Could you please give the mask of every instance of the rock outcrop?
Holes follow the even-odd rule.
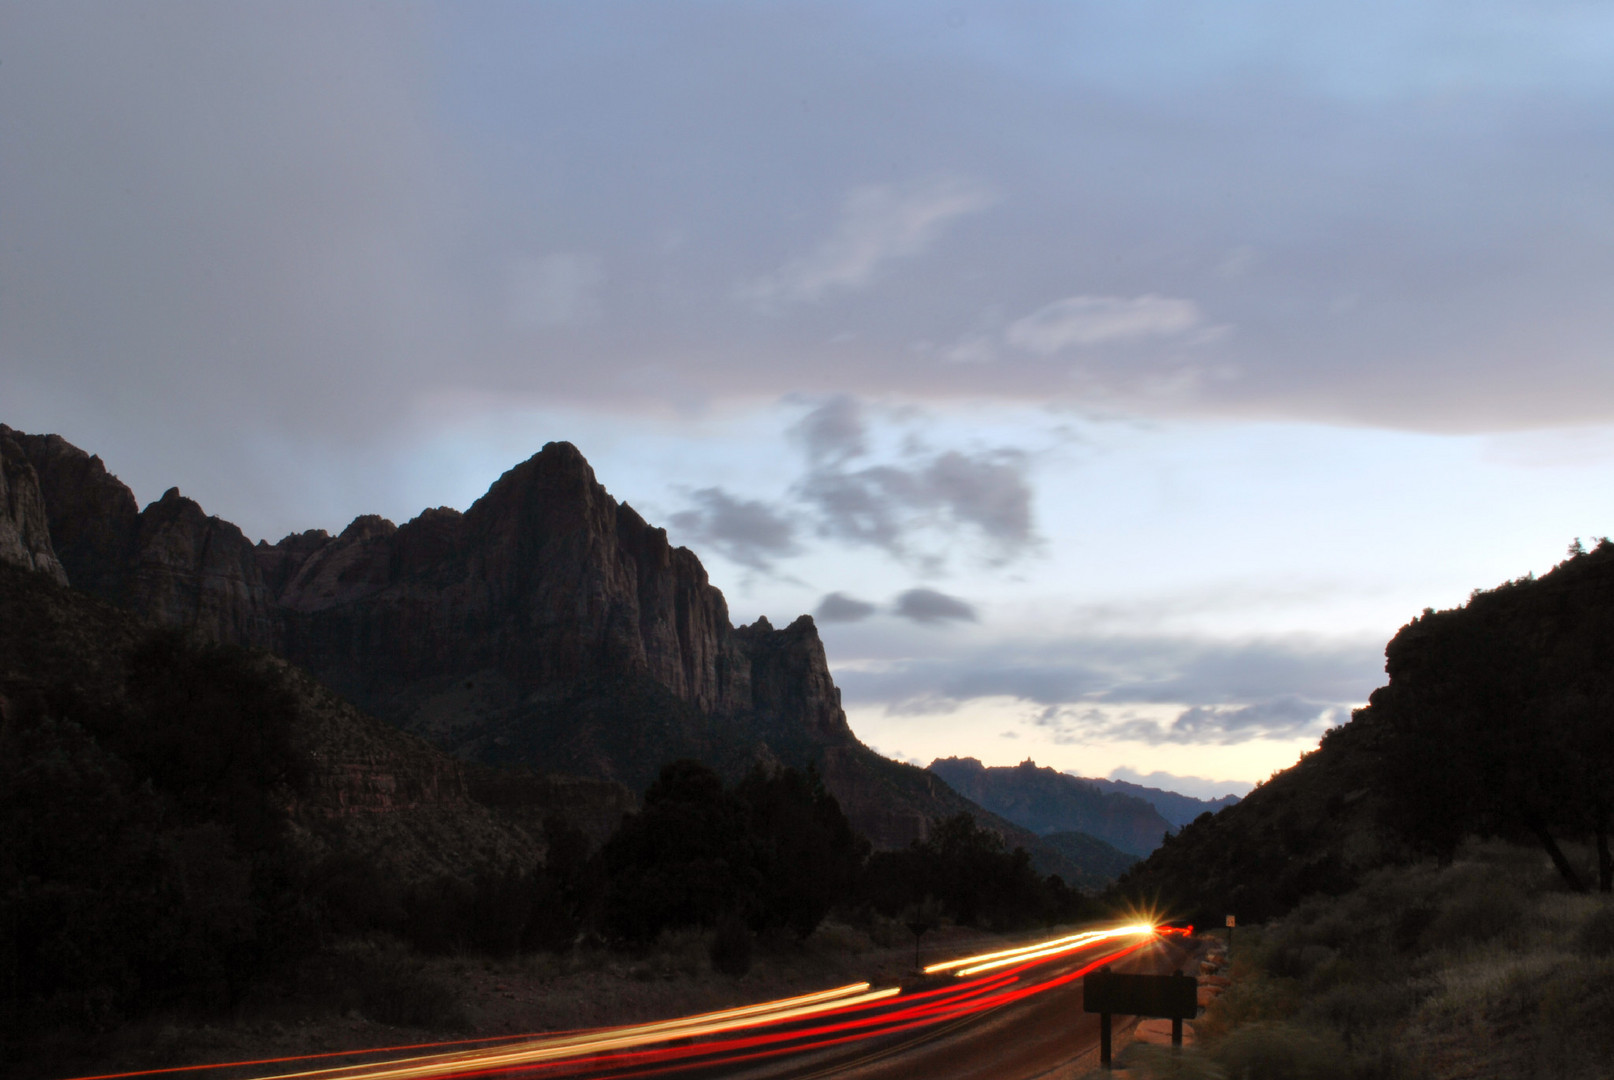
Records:
[[[131,568],[125,573],[124,604],[158,622],[193,630],[210,639],[248,646],[271,648],[277,643],[276,616],[251,544],[235,525],[204,513],[198,504],[172,488],[140,514]]]
[[[29,435],[0,425],[0,437],[17,445],[35,471],[44,501],[51,542],[72,586],[111,603],[121,603],[125,594],[124,577],[131,568],[138,528],[139,508],[131,491],[106,470],[100,458],[84,452],[56,435]]]
[[[273,597],[265,585],[253,547],[236,526],[205,514],[198,504],[172,489],[141,512],[130,489],[105,469],[104,463],[55,435],[27,435],[0,425],[0,440],[15,445],[38,479],[50,541],[58,555],[68,583],[90,595],[132,609],[155,621],[196,631],[211,639],[271,649],[279,642]]]
[[[66,584],[67,575],[52,545],[46,506],[36,471],[20,445],[14,440],[10,429],[0,426],[0,561],[47,575],[60,584]]]

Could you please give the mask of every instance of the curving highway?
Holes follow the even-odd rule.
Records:
[[[699,1080],[803,1080],[830,1076],[875,1080],[922,1077],[940,1080],[1032,1080],[1095,1061],[1099,1018],[1082,1012],[1082,976],[1109,962],[1121,970],[1164,972],[1182,965],[1192,950],[1187,930],[1136,924],[1094,929],[1014,949],[930,965],[922,977],[902,986],[878,988],[862,983],[781,1000],[653,1023],[587,1031],[516,1037],[459,1050],[453,1044],[368,1052],[371,1059],[341,1064],[305,1059],[258,1063],[257,1080],[431,1080],[474,1077],[519,1079],[665,1077]],[[171,1072],[198,1073],[246,1064],[230,1063]]]

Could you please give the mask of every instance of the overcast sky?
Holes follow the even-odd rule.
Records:
[[[576,442],[608,489],[700,554],[739,620],[816,613],[855,731],[882,752],[921,762],[950,753],[1161,783],[1200,794],[1239,789],[1290,763],[1382,681],[1382,644],[1412,615],[1555,563],[1572,539],[1614,533],[1614,7],[1573,2],[1034,3],[70,4],[0,5],[0,421],[61,435],[102,457],[147,502],[173,484],[257,538],[473,501],[499,473],[554,438]]]

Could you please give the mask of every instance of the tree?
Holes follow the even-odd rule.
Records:
[[[737,786],[734,793],[743,806],[752,850],[759,860],[758,889],[752,920],[753,929],[786,927],[802,938],[808,937],[834,905],[850,898],[870,846],[854,830],[812,766],[804,772],[789,768],[770,770],[757,766]]]
[[[665,928],[687,926],[713,926],[724,911],[747,904],[758,893],[758,857],[750,848],[743,805],[725,788],[716,773],[699,762],[685,759],[668,764],[646,791],[641,812],[628,816],[599,853],[605,876],[604,926],[609,935],[632,944],[650,942]]]
[[[814,771],[756,768],[732,789],[726,789],[717,774],[697,761],[683,760],[667,765],[646,793],[642,811],[628,817],[600,852],[604,890],[603,923],[608,934],[626,942],[643,943],[670,927],[715,925],[725,915],[740,919],[753,931],[786,927],[803,938],[812,932],[834,904],[851,894],[868,850]]]

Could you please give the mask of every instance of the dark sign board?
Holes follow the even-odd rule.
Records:
[[[1178,1019],[1193,1019],[1197,1012],[1197,980],[1192,976],[1168,975],[1117,974],[1101,969],[1084,976],[1084,1008],[1086,1012]]]

